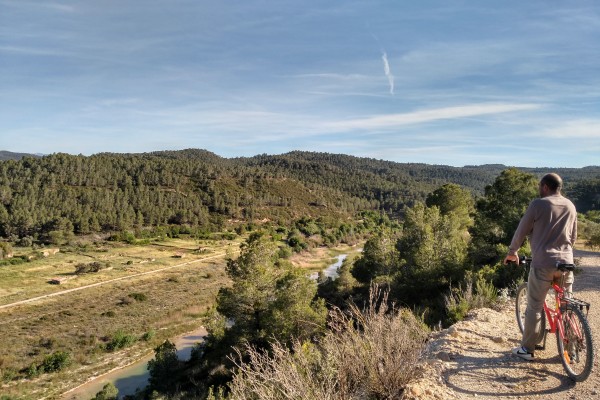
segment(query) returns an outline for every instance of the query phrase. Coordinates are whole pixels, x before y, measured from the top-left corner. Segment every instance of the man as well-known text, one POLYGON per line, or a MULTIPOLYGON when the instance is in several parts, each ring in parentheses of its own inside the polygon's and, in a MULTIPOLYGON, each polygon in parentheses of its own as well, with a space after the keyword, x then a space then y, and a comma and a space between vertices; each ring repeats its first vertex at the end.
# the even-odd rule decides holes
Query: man
MULTIPOLYGON (((556 263, 573 263, 573 247, 577 234, 577 214, 573 203, 561 195, 562 179, 556 174, 552 173, 544 176, 539 183, 539 190, 540 198, 533 200, 521 220, 510 245, 508 254, 503 263, 518 262, 518 250, 524 242, 526 236, 530 236, 530 243, 533 259, 528 277, 527 304, 525 322, 521 346, 512 350, 513 354, 530 361, 534 359, 535 346, 540 335, 543 303, 553 281, 559 281, 563 273, 556 269, 556 263)), ((573 273, 569 272, 565 279, 564 288, 569 294, 572 290, 573 273)))

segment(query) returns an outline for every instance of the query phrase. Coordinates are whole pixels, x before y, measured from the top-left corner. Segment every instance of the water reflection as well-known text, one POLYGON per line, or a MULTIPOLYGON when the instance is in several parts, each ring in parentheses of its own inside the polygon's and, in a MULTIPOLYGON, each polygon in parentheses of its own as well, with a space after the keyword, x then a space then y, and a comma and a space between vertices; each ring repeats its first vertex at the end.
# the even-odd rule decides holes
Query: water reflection
MULTIPOLYGON (((118 370, 113 371, 89 382, 62 396, 63 400, 88 400, 92 398, 108 383, 113 383, 118 390, 120 398, 127 395, 133 395, 138 388, 143 388, 148 385, 149 377, 149 372, 147 369, 147 363, 155 357, 153 352, 147 356, 128 366, 118 370)), ((177 355, 180 360, 189 360, 193 348, 195 344, 203 341, 206 334, 204 327, 198 328, 198 330, 172 340, 177 348, 177 355)))
POLYGON ((319 279, 319 275, 322 274, 324 278, 330 278, 334 281, 339 276, 338 269, 342 266, 343 262, 347 257, 347 254, 342 254, 335 257, 338 260, 333 264, 329 265, 326 269, 321 272, 317 272, 311 273, 310 278, 315 281, 319 279))

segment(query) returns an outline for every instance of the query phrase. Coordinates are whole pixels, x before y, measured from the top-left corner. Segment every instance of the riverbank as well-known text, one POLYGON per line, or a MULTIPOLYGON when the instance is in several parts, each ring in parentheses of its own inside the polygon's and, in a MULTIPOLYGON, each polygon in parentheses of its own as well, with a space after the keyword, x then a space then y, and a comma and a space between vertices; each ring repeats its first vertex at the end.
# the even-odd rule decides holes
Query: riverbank
MULTIPOLYGON (((109 382, 114 384, 119 390, 119 396, 134 394, 137 388, 144 388, 148 383, 149 374, 147 368, 147 363, 154 358, 154 351, 151 351, 135 361, 124 366, 119 367, 99 376, 92 378, 85 383, 63 394, 60 398, 63 400, 87 400, 92 398, 109 382)), ((189 360, 192 349, 196 343, 202 342, 207 333, 203 325, 196 329, 181 335, 171 340, 177 348, 177 353, 180 360, 189 360)))

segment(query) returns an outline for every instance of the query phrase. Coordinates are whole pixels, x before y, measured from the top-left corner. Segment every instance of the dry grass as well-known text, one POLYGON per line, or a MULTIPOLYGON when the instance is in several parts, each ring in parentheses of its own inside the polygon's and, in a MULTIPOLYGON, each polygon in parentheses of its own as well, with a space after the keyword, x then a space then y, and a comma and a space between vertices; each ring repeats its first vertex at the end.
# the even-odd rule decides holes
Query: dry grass
MULTIPOLYGON (((219 288, 229 283, 224 270, 225 259, 220 257, 142 276, 135 277, 0 310, 0 379, 3 394, 28 398, 52 397, 92 376, 129 362, 149 352, 163 340, 191 330, 201 324, 203 315, 213 304, 219 288), (65 371, 53 374, 46 374, 31 380, 9 380, 10 376, 57 350, 65 350, 73 355, 74 365, 65 371), (138 340, 133 346, 110 354, 103 348, 113 334, 120 330, 139 339, 149 330, 156 333, 149 341, 138 340)), ((224 250, 219 241, 207 251, 197 255, 193 250, 198 247, 194 240, 187 241, 164 242, 157 246, 124 246, 120 245, 81 252, 69 251, 28 263, 0 268, 0 295, 9 291, 13 294, 0 298, 0 304, 7 304, 14 300, 31 298, 61 290, 162 268, 206 257, 224 250), (58 273, 71 274, 78 262, 88 262, 99 259, 110 260, 113 269, 92 274, 85 274, 62 285, 48 285, 47 278, 58 273), (173 258, 174 250, 189 252, 184 260, 173 258)))
MULTIPOLYGON (((296 343, 291 351, 279 343, 274 343, 272 355, 250 348, 244 349, 249 362, 237 361, 238 370, 231 385, 231 400, 253 399, 269 400, 292 399, 338 400, 347 399, 398 399, 402 397, 404 388, 416 375, 416 366, 423 349, 427 333, 424 325, 408 310, 390 310, 386 305, 386 297, 374 289, 369 307, 362 312, 355 306, 351 307, 349 313, 334 311, 331 316, 331 330, 320 344, 296 343)), ((237 359, 243 359, 240 351, 237 359)))
MULTIPOLYGON (((229 282, 225 272, 225 256, 142 276, 135 277, 0 310, 0 382, 2 394, 24 398, 53 398, 91 377, 141 358, 164 340, 194 329, 201 325, 203 316, 213 305, 217 291, 229 282), (67 370, 30 379, 10 380, 11 375, 19 375, 19 371, 58 349, 72 353, 74 362, 67 370), (109 354, 103 348, 113 334, 119 330, 140 339, 148 331, 156 332, 149 341, 139 340, 130 347, 109 354), (145 301, 135 300, 130 294, 145 294, 145 301)), ((64 248, 57 254, 18 265, 0 267, 0 305, 122 277, 126 277, 224 253, 234 257, 241 241, 220 241, 174 239, 148 245, 128 245, 111 242, 87 242, 78 247, 64 248), (107 262, 111 266, 96 273, 74 275, 75 265, 94 261, 107 262), (46 282, 54 276, 74 277, 61 285, 51 285, 46 282), (179 253, 185 253, 184 259, 172 257, 179 253)), ((334 250, 324 249, 303 256, 304 262, 324 268, 331 263, 329 257, 353 250, 347 247, 334 250)), ((31 253, 32 249, 17 249, 17 255, 31 253)))

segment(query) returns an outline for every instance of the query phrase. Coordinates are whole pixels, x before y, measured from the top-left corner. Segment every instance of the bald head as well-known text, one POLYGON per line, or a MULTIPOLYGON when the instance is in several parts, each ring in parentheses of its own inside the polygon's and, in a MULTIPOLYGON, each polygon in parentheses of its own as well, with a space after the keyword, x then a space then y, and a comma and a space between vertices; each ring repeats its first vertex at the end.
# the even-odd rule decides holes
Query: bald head
POLYGON ((555 173, 550 173, 543 176, 540 182, 540 187, 541 189, 544 185, 547 186, 548 192, 552 194, 559 193, 561 191, 563 184, 561 177, 555 173))

